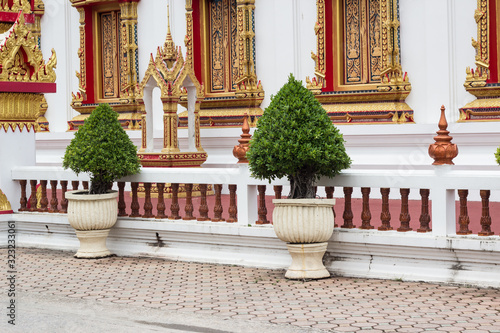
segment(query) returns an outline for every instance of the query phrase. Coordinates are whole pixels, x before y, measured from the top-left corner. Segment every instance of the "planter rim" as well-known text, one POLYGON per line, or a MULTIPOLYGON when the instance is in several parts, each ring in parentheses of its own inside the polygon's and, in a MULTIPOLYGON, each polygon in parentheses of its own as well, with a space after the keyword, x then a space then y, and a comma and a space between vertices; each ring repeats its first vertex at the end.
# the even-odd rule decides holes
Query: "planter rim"
POLYGON ((322 199, 314 198, 312 199, 274 199, 272 200, 273 204, 277 204, 281 206, 298 206, 296 205, 305 206, 331 206, 335 204, 335 199, 322 199))
POLYGON ((69 200, 87 201, 102 200, 109 199, 113 199, 118 197, 118 191, 116 191, 112 190, 105 194, 90 194, 82 195, 79 193, 88 193, 88 190, 76 190, 74 191, 69 191, 65 192, 65 198, 69 200))

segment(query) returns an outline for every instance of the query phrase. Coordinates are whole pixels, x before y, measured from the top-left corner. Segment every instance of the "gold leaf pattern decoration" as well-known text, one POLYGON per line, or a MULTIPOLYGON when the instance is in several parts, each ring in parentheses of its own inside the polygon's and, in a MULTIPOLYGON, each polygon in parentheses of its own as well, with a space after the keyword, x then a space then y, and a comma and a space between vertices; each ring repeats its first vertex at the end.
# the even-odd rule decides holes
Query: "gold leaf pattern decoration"
POLYGON ((345 48, 344 53, 345 57, 344 62, 345 84, 372 83, 381 81, 382 61, 382 40, 380 10, 380 0, 344 0, 344 42, 345 48))
POLYGON ((101 27, 102 49, 103 95, 104 98, 114 98, 118 97, 118 83, 117 81, 119 77, 117 71, 117 56, 118 52, 117 47, 117 15, 116 11, 101 13, 101 27))
POLYGON ((351 83, 359 83, 361 80, 361 57, 360 40, 361 36, 360 17, 360 0, 345 0, 344 12, 345 26, 345 64, 346 82, 351 83))
POLYGON ((210 62, 211 92, 225 92, 237 90, 237 81, 239 77, 239 69, 240 65, 236 46, 239 40, 237 22, 237 5, 236 0, 216 0, 210 2, 210 62))
POLYGON ((382 68, 382 58, 381 35, 380 8, 380 0, 369 1, 369 38, 370 72, 370 82, 380 82, 380 75, 382 68))

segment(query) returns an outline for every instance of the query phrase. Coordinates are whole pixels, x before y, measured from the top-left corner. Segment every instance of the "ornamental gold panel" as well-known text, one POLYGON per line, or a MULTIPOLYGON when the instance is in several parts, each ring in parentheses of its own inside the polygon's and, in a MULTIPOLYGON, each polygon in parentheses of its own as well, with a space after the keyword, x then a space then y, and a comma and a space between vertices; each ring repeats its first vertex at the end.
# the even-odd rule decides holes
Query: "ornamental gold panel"
POLYGON ((0 128, 3 128, 6 132, 10 128, 13 132, 18 128, 21 132, 25 127, 29 132, 32 128, 36 131, 42 130, 38 122, 45 112, 44 105, 46 102, 43 94, 33 93, 0 93, 0 128))

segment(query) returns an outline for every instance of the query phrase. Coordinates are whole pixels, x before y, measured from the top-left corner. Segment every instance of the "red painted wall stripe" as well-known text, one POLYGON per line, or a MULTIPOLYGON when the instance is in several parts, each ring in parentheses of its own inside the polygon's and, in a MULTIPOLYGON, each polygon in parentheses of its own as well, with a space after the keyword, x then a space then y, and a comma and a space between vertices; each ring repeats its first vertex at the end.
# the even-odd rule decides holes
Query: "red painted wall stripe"
POLYGON ((95 103, 94 82, 94 57, 93 30, 93 23, 92 6, 84 6, 85 14, 85 53, 86 75, 86 86, 87 98, 83 103, 95 103))
POLYGON ((325 47, 325 76, 326 84, 322 91, 327 92, 334 91, 333 74, 334 70, 334 66, 333 45, 333 1, 329 0, 325 0, 325 25, 324 29, 325 47))
POLYGON ((489 16, 490 20, 489 31, 489 64, 490 76, 487 81, 487 83, 499 83, 498 74, 498 68, 497 35, 497 15, 496 0, 489 0, 489 16))

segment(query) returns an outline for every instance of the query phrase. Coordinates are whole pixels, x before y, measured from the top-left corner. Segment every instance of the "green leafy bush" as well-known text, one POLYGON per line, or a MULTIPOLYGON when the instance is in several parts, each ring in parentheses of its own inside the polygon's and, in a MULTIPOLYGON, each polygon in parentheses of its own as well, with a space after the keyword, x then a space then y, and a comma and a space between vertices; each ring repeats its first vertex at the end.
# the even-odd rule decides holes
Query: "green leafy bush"
POLYGON ((500 164, 500 147, 498 147, 496 152, 495 155, 497 163, 500 164))
POLYGON ((134 174, 140 172, 140 164, 137 155, 137 149, 121 126, 118 120, 118 114, 107 104, 100 104, 91 114, 85 122, 79 129, 66 149, 63 161, 63 168, 69 168, 78 174, 82 172, 90 174, 91 184, 89 194, 102 194, 107 192, 114 181, 128 175, 134 174))
POLYGON ((343 169, 350 167, 351 161, 345 150, 343 137, 332 123, 324 109, 311 92, 291 75, 288 81, 271 100, 271 102, 257 123, 257 128, 250 142, 250 148, 247 154, 252 175, 257 178, 272 180, 286 176, 290 182, 291 190, 289 198, 315 198, 314 183, 320 176, 333 177, 343 169))

